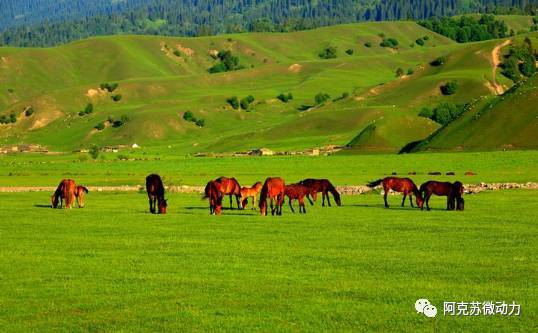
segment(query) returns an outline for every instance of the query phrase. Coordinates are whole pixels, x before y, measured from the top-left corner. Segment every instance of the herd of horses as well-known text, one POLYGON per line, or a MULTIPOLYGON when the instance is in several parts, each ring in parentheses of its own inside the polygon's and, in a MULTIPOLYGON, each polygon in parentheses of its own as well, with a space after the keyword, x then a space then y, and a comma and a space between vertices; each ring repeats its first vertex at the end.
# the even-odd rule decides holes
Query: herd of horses
MULTIPOLYGON (((294 184, 286 185, 284 179, 277 177, 268 177, 264 183, 257 182, 251 187, 241 187, 236 178, 221 177, 207 182, 202 199, 208 199, 210 214, 215 215, 221 215, 224 196, 229 195, 230 209, 233 209, 233 196, 239 211, 247 208, 249 199, 252 199, 252 209, 256 210, 256 202, 259 194, 258 207, 262 215, 268 215, 268 202, 272 215, 282 215, 282 206, 287 196, 291 211, 295 212, 292 203, 296 200, 299 206, 299 212, 306 214, 305 198, 312 206, 317 199, 318 193, 322 193, 322 207, 326 203, 331 207, 330 193, 338 206, 342 205, 340 194, 328 179, 306 179, 294 184)), ((427 181, 418 188, 410 178, 387 177, 366 184, 372 189, 382 184, 384 192, 384 205, 388 208, 387 196, 390 191, 403 193, 402 208, 408 196, 411 207, 414 207, 412 197, 414 196, 418 208, 423 209, 425 204, 427 210, 430 210, 429 201, 432 195, 447 196, 447 210, 464 210, 464 188, 460 181, 453 182, 427 181)), ((73 179, 63 179, 51 198, 52 207, 72 208, 75 198, 80 209, 84 206, 84 196, 89 192, 85 186, 77 186, 73 179)), ((156 174, 150 174, 146 179, 146 188, 151 213, 166 214, 167 210, 167 201, 165 197, 165 188, 161 177, 156 174)))

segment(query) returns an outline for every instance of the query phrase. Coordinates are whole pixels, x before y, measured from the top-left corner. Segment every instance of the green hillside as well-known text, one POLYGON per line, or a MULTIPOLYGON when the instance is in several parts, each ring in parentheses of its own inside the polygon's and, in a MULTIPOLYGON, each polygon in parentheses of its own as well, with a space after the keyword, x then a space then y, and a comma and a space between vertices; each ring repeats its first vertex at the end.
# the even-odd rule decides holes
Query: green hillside
MULTIPOLYGON (((344 145, 353 140, 354 151, 379 151, 396 152, 407 143, 425 138, 440 126, 417 115, 421 107, 444 101, 463 103, 479 96, 493 94, 491 87, 493 81, 491 51, 503 40, 466 44, 459 44, 410 22, 378 22, 343 25, 292 33, 255 33, 193 38, 180 38, 149 36, 121 36, 93 38, 54 48, 24 49, 0 47, 0 115, 17 114, 17 123, 0 126, 0 143, 38 143, 56 150, 70 150, 91 145, 139 144, 145 147, 171 145, 178 153, 213 152, 231 152, 261 147, 283 150, 299 150, 331 144, 344 145), (211 55, 220 50, 231 50, 245 69, 210 75, 207 70, 217 62, 211 55), (242 98, 248 95, 256 97, 249 111, 233 109, 225 100, 233 95, 242 98), (460 88, 455 95, 442 96, 438 86, 449 80, 458 80, 460 88), (182 118, 186 110, 205 121, 205 126, 201 128, 182 118), (337 47, 337 58, 321 59, 318 55, 327 47, 337 47), (314 96, 320 92, 329 94, 331 98, 321 105, 314 106, 314 96), (106 121, 109 117, 119 120, 124 115, 130 120, 116 129, 106 121), (396 38, 399 43, 397 48, 380 47, 383 38, 396 38), (100 83, 119 83, 113 94, 99 89, 100 83), (441 55, 448 59, 443 66, 433 67, 428 64, 441 55), (275 98, 281 93, 292 93, 294 98, 287 104, 275 98), (396 78, 396 68, 411 69, 414 74, 396 78), (377 124, 372 135, 355 137, 373 123, 377 124), (83 116, 78 115, 89 102, 93 104, 93 113, 83 116), (427 36, 424 46, 417 45, 414 40, 427 36), (30 106, 35 112, 28 117, 22 113, 30 106), (99 131, 93 128, 102 121, 106 128, 99 131), (113 102, 111 96, 121 94, 121 101, 113 102), (350 56, 345 50, 354 50, 350 56)), ((497 80, 509 87, 509 80, 497 80)), ((536 33, 528 35, 537 40, 536 33)))
POLYGON ((535 75, 520 86, 509 91, 504 96, 487 99, 479 103, 461 117, 438 132, 415 149, 418 150, 489 150, 512 149, 538 149, 537 137, 538 129, 538 110, 536 106, 538 102, 538 77, 535 75))

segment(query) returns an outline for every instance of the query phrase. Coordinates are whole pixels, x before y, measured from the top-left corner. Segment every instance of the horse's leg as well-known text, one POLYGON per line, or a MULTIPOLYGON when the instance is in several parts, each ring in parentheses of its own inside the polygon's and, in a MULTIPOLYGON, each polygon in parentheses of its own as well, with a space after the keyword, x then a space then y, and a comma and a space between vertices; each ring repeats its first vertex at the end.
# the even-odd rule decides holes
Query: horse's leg
POLYGON ((328 206, 331 207, 330 198, 329 194, 327 193, 329 192, 325 192, 326 198, 327 198, 328 206))
POLYGON ((278 215, 282 215, 282 207, 285 199, 285 195, 283 192, 280 196, 279 194, 278 201, 278 215))
POLYGON ((432 193, 427 193, 426 196, 425 200, 426 202, 427 211, 430 211, 429 202, 429 201, 431 197, 432 193))
POLYGON ((149 202, 150 210, 151 213, 154 213, 154 211, 152 203, 152 199, 150 198, 148 198, 149 202))
POLYGON ((292 204, 292 200, 293 199, 289 198, 289 205, 292 212, 293 214, 294 212, 294 210, 292 204))
POLYGON ((407 193, 405 192, 403 192, 403 198, 402 202, 401 207, 404 207, 405 200, 407 196, 407 193))
POLYGON ((229 197, 230 205, 230 210, 233 210, 233 207, 232 196, 230 193, 229 197))
POLYGON ((322 191, 322 207, 326 206, 325 205, 325 195, 322 191))
POLYGON ((309 194, 307 194, 306 197, 311 205, 314 205, 313 201, 311 199, 309 194))
POLYGON ((238 209, 238 210, 242 209, 240 207, 239 199, 239 196, 235 195, 236 199, 236 201, 238 209))
POLYGON ((306 214, 306 210, 305 206, 304 197, 303 198, 299 198, 300 213, 302 213, 306 214), (301 210, 302 208, 302 212, 301 210))
POLYGON ((389 189, 385 185, 383 186, 384 190, 384 203, 386 208, 390 208, 389 207, 387 200, 388 192, 389 189))
POLYGON ((409 197, 409 198, 411 206, 411 207, 415 208, 414 207, 412 199, 412 195, 410 192, 409 197))
POLYGON ((270 198, 270 206, 272 215, 274 215, 275 211, 274 213, 273 198, 270 198))

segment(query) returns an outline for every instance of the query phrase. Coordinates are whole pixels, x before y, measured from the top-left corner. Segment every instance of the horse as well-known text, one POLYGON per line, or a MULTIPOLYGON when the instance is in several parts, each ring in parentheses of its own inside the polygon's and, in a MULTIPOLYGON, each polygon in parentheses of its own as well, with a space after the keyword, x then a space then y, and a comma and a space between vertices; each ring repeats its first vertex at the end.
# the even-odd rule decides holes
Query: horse
POLYGON ((383 185, 384 191, 384 203, 386 208, 388 208, 387 197, 389 190, 392 190, 398 192, 402 192, 404 196, 402 202, 401 206, 403 207, 405 202, 406 196, 409 195, 409 200, 412 208, 413 207, 412 194, 416 195, 415 196, 416 203, 419 208, 423 208, 423 199, 421 194, 414 182, 410 178, 387 177, 367 184, 368 187, 373 188, 381 184, 383 185))
POLYGON ((262 187, 262 183, 261 182, 257 182, 251 187, 242 187, 240 192, 241 196, 240 202, 241 204, 242 210, 243 208, 244 210, 248 203, 248 198, 252 196, 253 200, 252 210, 255 210, 256 203, 256 199, 262 187))
POLYGON ((222 203, 223 195, 219 188, 220 184, 213 180, 208 182, 204 190, 204 195, 201 199, 209 199, 210 209, 210 215, 221 215, 222 209, 222 203))
MULTIPOLYGON (((330 181, 326 179, 306 179, 299 182, 299 184, 306 186, 310 189, 310 194, 315 202, 316 201, 318 192, 322 192, 322 206, 325 206, 325 197, 327 200, 328 206, 331 206, 330 199, 328 193, 330 192, 333 196, 335 201, 338 206, 341 206, 341 202, 340 195, 333 185, 332 185, 330 181)), ((312 206, 313 202, 307 194, 307 198, 312 206)))
POLYGON ((241 186, 235 178, 220 177, 214 181, 218 184, 219 189, 223 195, 229 195, 230 201, 230 209, 233 209, 232 204, 232 195, 236 196, 236 201, 238 209, 240 209, 241 186))
POLYGON ((84 202, 85 194, 87 194, 89 191, 86 187, 82 186, 76 186, 75 191, 75 195, 78 207, 81 208, 85 207, 84 206, 84 202))
POLYGON ((289 204, 290 208, 293 213, 295 212, 292 205, 292 200, 298 200, 299 204, 299 212, 306 214, 306 210, 305 206, 304 199, 311 191, 310 187, 300 184, 294 184, 290 185, 285 185, 285 194, 289 200, 289 204))
MULTIPOLYGON (((423 196, 426 207, 428 211, 430 210, 429 203, 430 197, 434 194, 438 196, 447 196, 447 210, 453 209, 453 197, 452 199, 453 184, 449 182, 427 181, 421 185, 419 191, 423 196)), ((424 207, 420 208, 423 209, 424 207)))
POLYGON ((165 191, 163 183, 160 176, 156 174, 151 174, 146 177, 146 188, 149 200, 150 210, 152 214, 156 214, 156 205, 157 203, 158 213, 161 214, 166 214, 167 208, 167 201, 164 197, 165 191))
POLYGON ((51 202, 52 208, 57 208, 59 203, 60 208, 71 209, 75 200, 75 181, 71 179, 63 179, 58 186, 54 193, 51 197, 51 202), (63 207, 63 201, 65 198, 65 207, 63 207))
POLYGON ((267 214, 267 198, 271 199, 270 200, 271 211, 272 215, 282 215, 282 207, 284 199, 285 193, 285 183, 283 179, 278 177, 273 178, 269 177, 265 181, 261 191, 259 204, 261 215, 266 216, 267 214), (274 201, 277 204, 274 207, 274 201))

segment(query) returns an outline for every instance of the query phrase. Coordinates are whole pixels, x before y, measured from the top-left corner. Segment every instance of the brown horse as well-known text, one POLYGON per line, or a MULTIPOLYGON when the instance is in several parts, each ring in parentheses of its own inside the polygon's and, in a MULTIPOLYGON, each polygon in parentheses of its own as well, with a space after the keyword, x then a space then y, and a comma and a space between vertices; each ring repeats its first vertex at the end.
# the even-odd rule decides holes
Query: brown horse
POLYGON ((159 214, 166 214, 167 208, 167 202, 164 197, 165 191, 163 183, 160 176, 156 174, 151 174, 146 177, 146 188, 149 200, 150 209, 151 213, 156 214, 156 203, 157 205, 159 214))
POLYGON ((464 187, 462 183, 458 181, 457 181, 453 183, 451 195, 451 201, 452 209, 455 209, 454 208, 459 211, 463 211, 464 209, 464 198, 463 200, 464 187))
POLYGON ((289 200, 289 204, 290 208, 293 213, 295 212, 292 205, 292 200, 298 200, 299 204, 299 212, 306 214, 306 210, 305 206, 304 199, 310 192, 311 194, 311 189, 305 185, 299 184, 294 184, 290 185, 285 185, 285 194, 289 200))
POLYGON ((427 181, 420 186, 420 192, 423 196, 426 207, 428 211, 430 210, 429 203, 430 197, 434 194, 438 196, 447 196, 447 210, 454 209, 453 204, 453 198, 451 194, 452 192, 453 184, 449 182, 427 181))
POLYGON ((75 191, 75 195, 78 207, 81 208, 85 207, 84 206, 85 194, 87 194, 89 191, 86 187, 82 186, 76 186, 75 191))
POLYGON ((219 189, 223 195, 229 195, 230 201, 230 209, 233 209, 232 200, 232 194, 236 197, 237 208, 240 209, 241 187, 237 180, 234 178, 221 177, 215 180, 217 183, 219 189))
POLYGON ((271 199, 270 200, 271 211, 272 215, 276 215, 274 214, 281 215, 282 213, 282 205, 284 200, 285 192, 285 183, 283 179, 278 177, 272 178, 270 177, 266 179, 261 191, 259 207, 262 215, 267 215, 267 198, 271 199), (274 207, 274 201, 277 204, 274 207))
POLYGON ((207 184, 204 190, 204 195, 201 199, 209 199, 210 209, 210 215, 221 215, 222 209, 222 203, 223 195, 219 188, 220 184, 215 181, 211 181, 207 183, 207 184))
MULTIPOLYGON (((338 206, 341 206, 340 194, 338 192, 328 179, 306 179, 299 182, 299 184, 306 186, 310 189, 310 194, 315 202, 316 201, 318 192, 322 192, 322 206, 325 206, 325 197, 327 200, 328 206, 331 206, 330 199, 328 193, 330 192, 333 196, 335 201, 338 206)), ((312 205, 314 204, 308 195, 307 198, 312 205)))
POLYGON ((256 202, 257 197, 262 188, 262 184, 261 182, 257 182, 251 187, 242 187, 240 192, 241 196, 240 202, 241 204, 242 210, 243 208, 244 210, 248 203, 248 198, 252 196, 253 200, 252 210, 255 210, 256 202))
POLYGON ((386 177, 386 178, 371 182, 367 184, 368 187, 373 188, 381 184, 383 185, 384 191, 384 201, 385 207, 389 207, 387 200, 387 196, 390 189, 397 192, 402 192, 404 196, 401 205, 403 208, 407 195, 409 195, 409 200, 412 208, 413 207, 412 196, 414 194, 416 198, 417 207, 422 208, 423 204, 423 199, 421 194, 414 182, 410 178, 386 177))
POLYGON ((51 203, 53 208, 57 208, 59 203, 61 209, 62 208, 71 209, 75 200, 75 188, 76 186, 74 180, 70 179, 63 179, 58 186, 54 193, 51 197, 51 203), (63 206, 63 201, 65 198, 65 206, 63 206))

